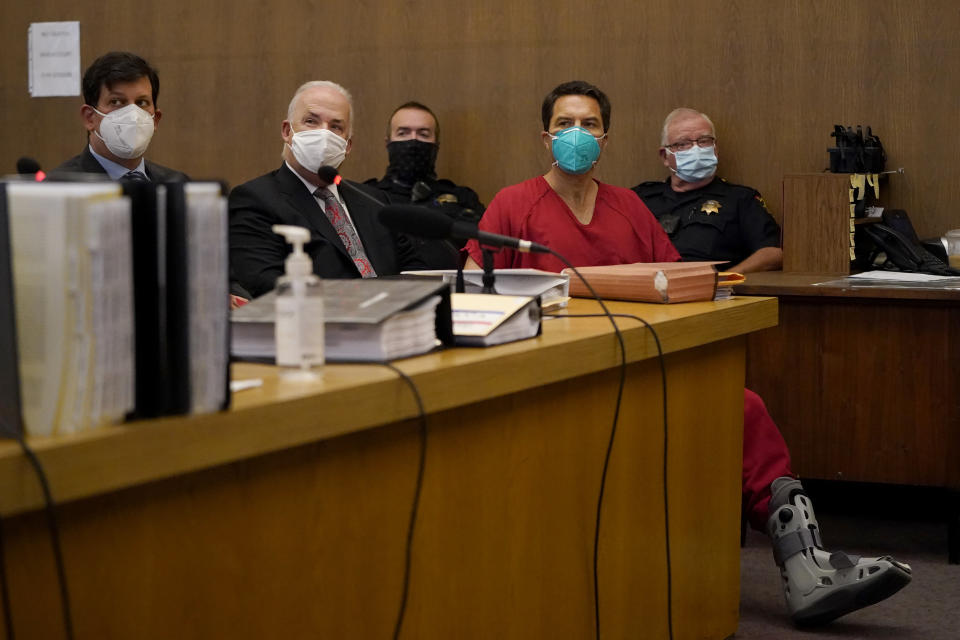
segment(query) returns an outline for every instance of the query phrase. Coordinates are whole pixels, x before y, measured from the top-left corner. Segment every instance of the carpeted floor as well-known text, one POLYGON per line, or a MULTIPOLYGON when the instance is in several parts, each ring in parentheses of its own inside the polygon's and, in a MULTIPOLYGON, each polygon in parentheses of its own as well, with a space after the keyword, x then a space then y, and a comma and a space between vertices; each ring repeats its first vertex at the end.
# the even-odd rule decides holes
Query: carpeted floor
POLYGON ((886 601, 848 615, 817 629, 796 629, 787 616, 778 570, 773 560, 768 538, 760 532, 748 531, 746 545, 741 554, 741 591, 740 622, 736 638, 745 640, 846 639, 889 639, 960 640, 960 566, 947 563, 947 525, 935 519, 938 501, 915 495, 909 508, 886 509, 883 519, 863 513, 848 514, 851 510, 842 508, 842 503, 858 504, 856 496, 838 499, 841 504, 829 504, 826 498, 822 509, 814 500, 826 550, 841 550, 865 556, 890 555, 912 566, 913 582, 886 601))

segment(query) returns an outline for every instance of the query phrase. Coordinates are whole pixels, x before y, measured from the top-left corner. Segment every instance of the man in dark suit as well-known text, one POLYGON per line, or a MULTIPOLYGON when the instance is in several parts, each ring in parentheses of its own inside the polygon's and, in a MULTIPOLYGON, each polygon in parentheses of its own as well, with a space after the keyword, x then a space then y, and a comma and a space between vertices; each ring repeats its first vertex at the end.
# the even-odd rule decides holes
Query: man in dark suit
POLYGON ((363 278, 397 274, 402 269, 422 268, 408 239, 394 234, 380 223, 377 216, 380 207, 356 192, 362 189, 375 200, 387 204, 386 194, 351 181, 346 185, 329 184, 317 175, 320 166, 338 167, 352 147, 352 98, 347 90, 333 82, 313 81, 301 86, 294 95, 281 126, 283 164, 278 169, 235 188, 229 197, 231 274, 235 282, 255 297, 272 290, 276 280, 284 271, 284 260, 291 250, 282 237, 271 231, 274 224, 302 226, 310 231, 311 239, 304 249, 312 257, 315 273, 322 278, 363 278))
POLYGON ((144 155, 161 118, 161 111, 156 107, 159 88, 158 73, 142 58, 129 52, 110 52, 97 59, 85 72, 82 85, 85 104, 81 108, 81 116, 88 133, 88 144, 82 152, 51 171, 49 179, 61 179, 72 173, 104 174, 113 180, 147 180, 159 182, 184 181, 190 179, 183 173, 145 160, 144 155))

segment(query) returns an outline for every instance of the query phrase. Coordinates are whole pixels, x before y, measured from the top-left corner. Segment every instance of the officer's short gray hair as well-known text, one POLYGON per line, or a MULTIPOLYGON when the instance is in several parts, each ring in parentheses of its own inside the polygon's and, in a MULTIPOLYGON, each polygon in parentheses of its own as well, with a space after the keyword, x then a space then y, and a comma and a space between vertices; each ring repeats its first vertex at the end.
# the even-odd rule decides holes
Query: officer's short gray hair
POLYGON ((348 140, 352 135, 354 120, 354 109, 352 96, 348 90, 335 82, 322 80, 314 80, 302 84, 296 91, 289 104, 288 109, 287 119, 292 122, 297 102, 300 96, 306 91, 315 88, 323 87, 335 90, 342 94, 346 99, 349 105, 349 124, 347 134, 348 140))
POLYGON ((710 126, 711 134, 715 136, 715 127, 712 121, 706 114, 691 108, 683 107, 672 110, 667 116, 663 124, 661 138, 661 146, 666 146, 669 140, 668 135, 668 127, 673 121, 681 118, 696 117, 702 117, 710 126))

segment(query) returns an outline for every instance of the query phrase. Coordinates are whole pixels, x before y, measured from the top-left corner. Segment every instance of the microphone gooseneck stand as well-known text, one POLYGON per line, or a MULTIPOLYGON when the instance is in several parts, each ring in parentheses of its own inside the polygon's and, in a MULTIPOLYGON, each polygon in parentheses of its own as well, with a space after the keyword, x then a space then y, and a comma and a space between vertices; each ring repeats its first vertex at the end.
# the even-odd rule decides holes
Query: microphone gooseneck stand
POLYGON ((458 256, 458 262, 455 285, 455 293, 465 293, 464 264, 464 260, 458 256))
POLYGON ((481 246, 483 264, 482 293, 487 294, 496 294, 495 288, 494 259, 492 250, 481 246))

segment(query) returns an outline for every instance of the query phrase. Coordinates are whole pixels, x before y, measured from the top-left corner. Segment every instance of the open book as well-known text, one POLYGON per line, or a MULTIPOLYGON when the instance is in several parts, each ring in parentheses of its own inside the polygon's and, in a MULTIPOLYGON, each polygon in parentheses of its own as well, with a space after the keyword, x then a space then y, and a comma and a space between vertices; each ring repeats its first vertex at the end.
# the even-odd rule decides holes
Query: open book
MULTIPOLYGON (((609 299, 663 303, 670 303, 709 300, 714 300, 718 280, 714 262, 672 262, 668 263, 644 263, 583 267, 578 267, 578 271, 593 287, 600 297, 609 299)), ((588 288, 570 268, 562 272, 570 275, 570 295, 576 297, 593 297, 588 288)))

